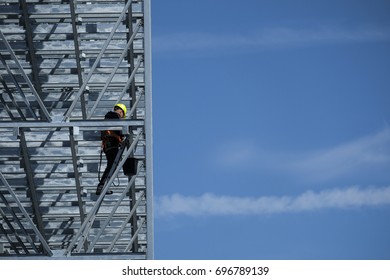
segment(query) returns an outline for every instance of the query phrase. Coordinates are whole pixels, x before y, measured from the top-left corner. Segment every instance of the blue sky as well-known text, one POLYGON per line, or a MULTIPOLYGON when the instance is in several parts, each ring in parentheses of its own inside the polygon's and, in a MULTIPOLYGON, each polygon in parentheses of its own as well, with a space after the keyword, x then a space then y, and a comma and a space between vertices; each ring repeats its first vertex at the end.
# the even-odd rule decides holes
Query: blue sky
POLYGON ((225 0, 154 0, 152 4, 154 163, 155 229, 155 259, 390 259, 390 1, 334 0, 321 1, 311 0, 245 0, 241 1, 225 0))

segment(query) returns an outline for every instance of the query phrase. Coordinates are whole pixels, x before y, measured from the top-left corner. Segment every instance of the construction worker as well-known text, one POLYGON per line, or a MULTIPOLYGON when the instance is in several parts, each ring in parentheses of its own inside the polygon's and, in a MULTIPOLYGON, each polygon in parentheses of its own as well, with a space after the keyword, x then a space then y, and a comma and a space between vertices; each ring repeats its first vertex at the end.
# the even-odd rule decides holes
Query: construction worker
MULTIPOLYGON (((96 191, 96 195, 100 195, 103 188, 106 180, 112 167, 118 152, 119 146, 123 139, 124 138, 121 132, 122 131, 106 130, 101 132, 102 146, 103 151, 105 154, 107 161, 107 165, 105 170, 100 180, 96 191)), ((123 104, 119 103, 114 106, 113 111, 108 112, 105 116, 105 119, 121 119, 126 117, 127 107, 123 104)), ((111 190, 109 190, 105 193, 108 195, 112 194, 114 192, 111 190)))

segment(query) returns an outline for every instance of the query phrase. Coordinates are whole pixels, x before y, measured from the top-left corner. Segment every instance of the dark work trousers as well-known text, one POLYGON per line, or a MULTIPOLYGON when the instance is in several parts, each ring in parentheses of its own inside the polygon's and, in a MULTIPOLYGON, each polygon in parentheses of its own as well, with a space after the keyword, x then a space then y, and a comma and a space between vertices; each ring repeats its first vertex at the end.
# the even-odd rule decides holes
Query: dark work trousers
POLYGON ((99 185, 104 185, 105 182, 113 165, 119 149, 118 147, 115 147, 111 148, 107 151, 105 153, 107 161, 107 165, 102 177, 99 183, 99 185))

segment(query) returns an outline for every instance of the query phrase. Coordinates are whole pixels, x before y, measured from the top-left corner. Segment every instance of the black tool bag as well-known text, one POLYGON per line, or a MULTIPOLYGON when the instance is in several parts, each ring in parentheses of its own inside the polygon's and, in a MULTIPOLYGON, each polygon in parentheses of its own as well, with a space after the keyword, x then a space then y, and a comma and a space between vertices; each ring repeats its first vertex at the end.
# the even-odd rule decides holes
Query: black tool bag
POLYGON ((125 162, 123 166, 123 171, 126 176, 133 176, 137 174, 137 159, 130 157, 125 162))

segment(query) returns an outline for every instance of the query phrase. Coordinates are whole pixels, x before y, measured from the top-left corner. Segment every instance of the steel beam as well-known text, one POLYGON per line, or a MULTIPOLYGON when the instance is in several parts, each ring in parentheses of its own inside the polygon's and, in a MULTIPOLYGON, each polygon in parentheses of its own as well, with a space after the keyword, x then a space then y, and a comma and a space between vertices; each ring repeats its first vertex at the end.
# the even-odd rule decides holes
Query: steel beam
POLYGON ((43 122, 37 121, 15 122, 9 121, 5 122, 1 122, 1 128, 14 128, 16 127, 21 128, 59 128, 78 127, 91 130, 119 129, 121 129, 124 127, 140 127, 144 126, 144 120, 136 120, 122 119, 120 120, 93 120, 83 121, 57 122, 43 122))
POLYGON ((44 232, 44 228, 40 209, 39 208, 39 201, 34 180, 34 177, 30 162, 30 156, 29 156, 27 144, 24 131, 23 128, 20 132, 20 144, 22 152, 23 164, 24 162, 24 168, 26 172, 28 186, 27 192, 29 193, 35 220, 38 230, 42 233, 44 232))
MULTIPOLYGON (((132 5, 130 5, 128 10, 126 22, 126 25, 129 31, 128 35, 127 33, 127 37, 129 40, 129 34, 134 34, 132 22, 133 22, 133 14, 132 5)), ((128 50, 127 60, 130 62, 129 65, 129 73, 133 73, 134 67, 134 59, 135 57, 134 52, 134 48, 133 44, 131 44, 128 50)), ((134 107, 134 103, 136 99, 136 91, 135 84, 133 81, 130 86, 129 90, 129 94, 131 98, 131 107, 134 107)), ((128 114, 129 118, 136 118, 136 116, 134 116, 131 112, 128 114)), ((126 0, 129 1, 133 1, 131 0, 126 0)))
POLYGON ((45 116, 46 120, 51 121, 51 117, 39 95, 33 85, 29 78, 26 74, 22 66, 18 60, 16 56, 8 42, 1 30, 0 31, 0 37, 8 50, 12 58, 16 64, 21 74, 27 83, 31 91, 39 105, 41 110, 45 116))
MULTIPOLYGON (((29 112, 30 112, 34 119, 38 120, 38 118, 32 108, 30 103, 27 98, 24 92, 18 83, 17 80, 8 65, 7 65, 5 60, 2 54, 0 52, 0 60, 3 64, 9 75, 11 79, 14 84, 16 89, 19 93, 29 112)), ((11 92, 5 82, 3 78, 1 78, 2 83, 7 92, 12 100, 15 100, 13 97, 11 92)), ((14 104, 16 108, 20 108, 19 107, 15 101, 14 104)), ((23 112, 22 114, 20 109, 20 114, 23 118, 23 112)))
MULTIPOLYGON (((35 51, 33 40, 33 34, 31 25, 29 19, 28 6, 26 0, 19 0, 20 6, 22 9, 22 17, 24 25, 26 37, 26 41, 28 49, 27 55, 28 55, 30 59, 30 63, 32 70, 33 80, 38 96, 41 96, 42 92, 41 84, 39 78, 39 71, 38 64, 36 56, 35 51)), ((46 114, 46 112, 43 113, 46 114)))
POLYGON ((29 215, 10 186, 2 173, 0 171, 0 178, 4 185, 7 189, 11 195, 21 211, 29 223, 35 233, 41 242, 42 245, 46 253, 50 256, 53 254, 45 239, 37 228, 31 219, 29 215))
POLYGON ((86 88, 89 81, 92 76, 102 57, 117 29, 122 21, 125 14, 131 4, 130 0, 125 6, 122 11, 117 21, 111 31, 96 59, 87 76, 83 84, 75 96, 74 100, 64 115, 63 119, 64 121, 69 119, 78 101, 78 100, 83 93, 86 88))
MULTIPOLYGON (((81 87, 83 83, 83 70, 81 66, 81 53, 79 44, 77 27, 78 19, 76 12, 76 7, 77 3, 73 0, 69 0, 72 24, 73 38, 75 50, 75 56, 77 68, 77 72, 79 85, 81 87)), ((86 103, 84 94, 83 93, 80 97, 81 103, 81 108, 83 119, 86 119, 87 115, 86 108, 86 103)))
MULTIPOLYGON (((99 104, 100 101, 107 89, 121 63, 125 56, 137 33, 141 25, 141 20, 138 20, 137 24, 136 29, 132 35, 118 60, 111 73, 106 81, 104 86, 99 94, 97 99, 89 114, 88 119, 90 119, 99 104)), ((134 78, 136 70, 138 69, 139 65, 138 66, 138 67, 132 71, 127 84, 132 82, 134 78)), ((126 85, 124 90, 127 90, 128 85, 127 87, 126 85)), ((129 63, 133 64, 135 62, 131 61, 129 63)), ((136 63, 139 64, 140 62, 136 63)))
MULTIPOLYGON (((108 252, 111 252, 113 248, 115 243, 119 238, 121 233, 129 221, 135 216, 136 212, 136 210, 145 194, 144 190, 143 192, 142 190, 139 198, 131 209, 131 210, 127 217, 123 221, 121 226, 121 230, 119 231, 118 232, 113 240, 113 241, 109 248, 108 247, 108 252)), ((136 234, 136 230, 133 232, 133 236, 136 234)), ((137 226, 138 228, 138 225, 137 226)))
MULTIPOLYGON (((4 135, 0 160, 4 163, 2 167, 15 185, 15 193, 29 212, 31 222, 47 244, 51 253, 39 243, 38 234, 32 233, 26 217, 15 211, 35 242, 30 245, 6 208, 2 207, 15 230, 5 224, 0 233, 4 237, 0 244, 18 258, 35 259, 154 259, 153 230, 153 183, 152 130, 151 43, 150 0, 62 1, 54 6, 46 1, 14 0, 11 17, 0 10, 0 14, 13 25, 3 31, 7 37, 0 34, 1 53, 4 63, 0 60, 1 72, 0 81, 3 85, 0 102, 4 104, 0 129, 4 135), (120 130, 134 140, 124 148, 123 160, 111 170, 102 194, 98 197, 90 191, 95 188, 99 150, 99 133, 103 130, 120 130), (119 120, 103 120, 102 114, 114 101, 128 103, 127 119, 119 120), (137 175, 127 178, 119 173, 127 156, 134 154, 139 159, 137 175), (104 197, 104 193, 110 188, 117 176, 120 181, 113 197, 104 197), (16 240, 15 234, 19 234, 25 245, 24 250, 16 240), (24 190, 31 185, 32 196, 26 199, 24 190), (16 16, 25 20, 18 27, 16 16), (40 214, 43 221, 31 220, 40 214), (84 62, 81 50, 87 55, 84 62), (40 229, 39 223, 43 223, 44 229, 40 229), (19 137, 14 143, 16 132, 19 137), (32 249, 33 244, 40 248, 32 249), (88 89, 94 93, 87 94, 88 89)), ((8 257, 1 251, 0 260, 8 257)))
POLYGON ((81 245, 84 241, 89 230, 90 229, 95 218, 95 216, 100 206, 109 187, 113 182, 120 169, 121 169, 125 161, 128 157, 135 147, 142 134, 142 129, 140 129, 135 140, 125 153, 124 152, 123 158, 116 167, 113 174, 109 174, 111 175, 110 179, 106 183, 98 199, 93 207, 88 214, 85 221, 81 226, 78 233, 74 236, 68 247, 65 251, 66 255, 71 254, 74 248, 73 247, 78 243, 75 250, 76 250, 77 254, 80 250, 81 245), (79 240, 80 236, 82 238, 79 240))
MULTIPOLYGON (((136 72, 140 66, 143 60, 143 57, 141 56, 139 56, 132 72, 126 83, 126 84, 123 89, 119 97, 118 98, 118 102, 121 99, 128 90, 131 84, 135 84, 133 82, 136 72)), ((134 103, 133 106, 131 107, 134 107, 134 103)), ((131 116, 130 114, 129 116, 131 116)))
MULTIPOLYGON (((94 239, 90 244, 87 252, 92 252, 94 246, 103 232, 110 222, 116 211, 120 205, 123 199, 131 188, 134 185, 136 176, 132 176, 131 180, 128 182, 127 186, 122 192, 120 196, 114 206, 113 206, 109 215, 104 222, 99 231, 94 239)), ((113 240, 110 246, 110 247, 114 245, 116 240, 113 240)), ((124 228, 120 228, 122 229, 116 234, 121 234, 124 228)), ((138 171, 137 174, 138 176, 138 171)))
POLYGON ((154 235, 153 198, 153 138, 152 115, 152 73, 151 30, 151 0, 144 0, 144 47, 145 59, 144 63, 145 71, 145 128, 146 148, 145 146, 146 154, 146 184, 147 216, 147 240, 148 244, 147 255, 147 259, 154 259, 154 235))
MULTIPOLYGON (((14 218, 14 222, 18 224, 19 227, 23 233, 26 237, 27 240, 29 241, 32 248, 36 253, 40 253, 38 249, 25 229, 23 225, 20 221, 19 218, 10 206, 3 194, 0 191, 0 197, 6 207, 13 217, 14 218)), ((18 243, 22 248, 24 252, 28 255, 29 251, 21 237, 19 235, 17 231, 14 227, 11 222, 6 215, 4 211, 0 208, 0 214, 10 230, 11 230, 16 239, 18 243)), ((18 248, 14 245, 14 241, 10 238, 10 234, 8 234, 4 227, 2 223, 0 223, 0 231, 3 232, 7 239, 11 247, 15 252, 15 253, 19 255, 20 254, 18 248)))
MULTIPOLYGON (((82 199, 82 189, 80 181, 80 177, 81 177, 78 169, 77 156, 77 143, 74 138, 74 127, 69 127, 70 136, 69 134, 70 142, 70 144, 72 157, 72 161, 74 173, 75 182, 76 186, 77 200, 80 216, 80 220, 82 224, 83 223, 85 219, 86 214, 85 211, 85 204, 82 199)), ((88 238, 84 244, 84 248, 87 249, 88 238)))
POLYGON ((127 246, 125 250, 125 252, 130 250, 131 247, 138 237, 139 232, 141 229, 143 225, 146 221, 145 217, 140 219, 140 224, 135 232, 132 237, 127 246))

